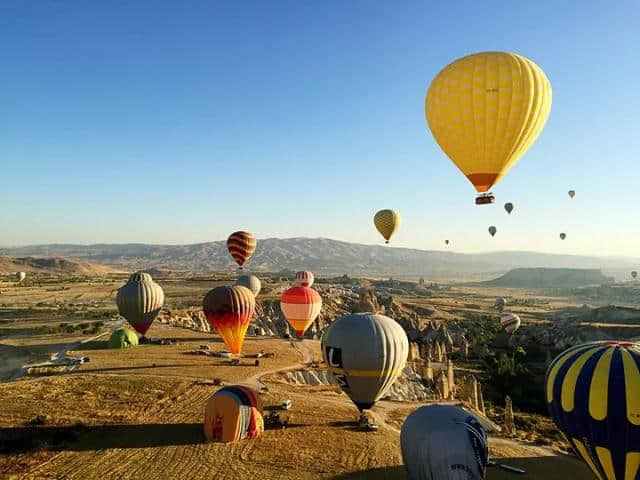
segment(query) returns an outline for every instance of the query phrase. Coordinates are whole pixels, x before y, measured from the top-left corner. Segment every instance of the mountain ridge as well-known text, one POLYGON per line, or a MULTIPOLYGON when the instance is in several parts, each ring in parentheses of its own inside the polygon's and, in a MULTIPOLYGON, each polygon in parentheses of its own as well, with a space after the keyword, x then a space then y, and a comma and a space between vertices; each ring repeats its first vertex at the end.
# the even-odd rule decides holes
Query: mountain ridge
MULTIPOLYGON (((461 253, 438 250, 425 250, 353 243, 325 238, 294 237, 285 239, 267 238, 258 241, 256 252, 246 265, 248 271, 276 272, 285 270, 310 269, 321 275, 342 274, 369 275, 423 276, 444 278, 485 274, 498 275, 514 268, 550 267, 555 268, 593 268, 607 270, 629 270, 640 262, 630 258, 556 254, 522 251, 502 251, 482 253, 461 253)), ((157 268, 188 271, 211 271, 232 270, 236 267, 227 251, 225 240, 192 244, 170 245, 137 243, 80 245, 76 244, 51 244, 0 248, 0 255, 46 257, 54 256, 107 265, 121 269, 157 268)))

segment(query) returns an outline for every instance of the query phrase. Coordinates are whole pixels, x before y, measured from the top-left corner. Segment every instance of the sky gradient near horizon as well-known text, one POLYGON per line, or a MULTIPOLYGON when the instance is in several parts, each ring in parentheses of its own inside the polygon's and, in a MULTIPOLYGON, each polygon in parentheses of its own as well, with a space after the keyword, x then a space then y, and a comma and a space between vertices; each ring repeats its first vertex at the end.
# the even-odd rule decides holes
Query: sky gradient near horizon
POLYGON ((640 3, 632 1, 615 2, 429 2, 299 2, 119 1, 100 2, 10 0, 0 3, 0 176, 3 202, 0 211, 0 246, 53 243, 192 243, 224 239, 232 230, 249 229, 260 238, 307 236, 368 243, 382 242, 371 221, 379 208, 396 208, 404 220, 392 244, 412 248, 445 249, 445 238, 453 251, 530 250, 560 253, 637 256, 640 225, 635 207, 640 186, 637 164, 640 156, 640 99, 636 88, 640 74, 640 3), (514 51, 534 60, 545 71, 553 86, 553 106, 547 126, 533 147, 494 189, 497 205, 475 207, 475 190, 437 146, 424 120, 424 97, 430 81, 446 64, 466 54, 488 50, 514 51), (510 200, 516 210, 508 217, 501 206, 510 200), (493 223, 499 230, 493 239, 486 230, 493 223), (572 201, 566 193, 571 187, 578 192, 572 201))

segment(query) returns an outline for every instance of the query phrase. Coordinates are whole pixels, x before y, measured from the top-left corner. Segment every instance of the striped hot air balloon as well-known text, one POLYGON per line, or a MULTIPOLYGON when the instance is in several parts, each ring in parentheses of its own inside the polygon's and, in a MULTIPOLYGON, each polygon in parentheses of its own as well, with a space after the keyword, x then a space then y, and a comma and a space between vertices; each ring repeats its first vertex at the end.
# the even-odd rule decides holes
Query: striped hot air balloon
POLYGON ((509 334, 513 334, 520 326, 521 322, 520 318, 516 315, 510 312, 504 312, 501 317, 501 324, 505 331, 509 334))
POLYGON ((301 339, 307 329, 320 313, 322 306, 322 300, 320 296, 316 291, 309 287, 301 286, 295 286, 285 291, 282 295, 280 305, 283 314, 292 328, 301 339))
POLYGON ((255 296, 248 288, 238 285, 217 287, 208 292, 203 301, 203 309, 206 317, 210 324, 223 339, 230 352, 235 355, 239 354, 242 348, 247 329, 255 310, 255 296))
POLYGON ((313 273, 309 271, 298 271, 295 276, 295 284, 301 286, 311 287, 313 284, 315 279, 313 273))
POLYGON ((219 442, 234 443, 238 440, 256 438, 264 431, 263 408, 261 399, 255 391, 245 386, 234 385, 225 387, 214 393, 209 399, 205 408, 204 433, 207 440, 219 442))
POLYGON ((592 471, 598 480, 640 480, 640 343, 609 341, 601 341, 582 344, 568 349, 555 358, 548 368, 545 381, 547 403, 551 417, 579 456, 592 471))
POLYGON ((391 318, 382 315, 370 313, 355 313, 341 318, 333 322, 323 334, 321 344, 324 361, 343 391, 348 395, 360 411, 370 408, 378 400, 385 395, 404 368, 409 354, 409 343, 405 330, 391 318))
POLYGON ((249 232, 241 231, 237 231, 230 235, 227 240, 227 247, 229 252, 241 269, 247 260, 251 257, 255 250, 257 242, 255 236, 249 232))
POLYGON ((390 239, 398 229, 401 221, 400 215, 393 210, 385 209, 377 212, 374 217, 374 224, 376 228, 383 237, 388 245, 390 239))
POLYGON ((251 290, 255 297, 257 296, 261 290, 261 283, 259 279, 254 275, 240 275, 234 284, 244 286, 251 290))
POLYGON ((130 276, 126 284, 121 287, 117 292, 116 301, 120 315, 124 317, 135 330, 144 336, 150 327, 163 306, 164 300, 164 293, 162 289, 152 278, 148 273, 142 272, 136 272, 130 276))

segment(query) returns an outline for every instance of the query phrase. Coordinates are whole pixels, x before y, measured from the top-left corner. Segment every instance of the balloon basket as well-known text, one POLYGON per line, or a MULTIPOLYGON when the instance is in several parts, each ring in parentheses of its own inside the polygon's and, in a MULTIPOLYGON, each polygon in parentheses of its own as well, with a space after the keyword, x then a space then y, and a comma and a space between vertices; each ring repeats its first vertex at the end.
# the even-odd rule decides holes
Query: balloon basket
POLYGON ((481 194, 476 197, 475 202, 476 205, 492 204, 495 203, 495 197, 489 192, 487 193, 481 194))

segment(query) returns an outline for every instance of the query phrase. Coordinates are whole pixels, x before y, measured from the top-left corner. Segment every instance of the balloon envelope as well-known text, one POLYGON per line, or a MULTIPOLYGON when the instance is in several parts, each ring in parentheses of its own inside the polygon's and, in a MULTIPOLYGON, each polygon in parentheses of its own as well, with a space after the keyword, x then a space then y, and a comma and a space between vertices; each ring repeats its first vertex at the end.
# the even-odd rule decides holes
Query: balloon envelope
POLYGON ((235 283, 237 285, 243 286, 247 288, 256 296, 258 295, 261 290, 261 283, 259 279, 254 275, 240 275, 237 279, 235 283))
POLYGON ((18 282, 22 282, 26 277, 26 273, 24 272, 16 272, 16 278, 18 282))
POLYGON ((509 202, 505 204, 504 207, 508 214, 510 214, 512 211, 514 207, 512 203, 510 202, 509 202))
POLYGON ((497 297, 495 302, 495 306, 497 309, 501 311, 503 309, 507 302, 506 301, 503 297, 497 297))
POLYGON ((566 238, 566 233, 560 233, 560 239, 563 240, 566 238))
POLYGON ((401 220, 399 214, 393 210, 385 209, 377 212, 374 217, 374 224, 376 228, 386 241, 388 244, 390 239, 399 227, 401 220))
POLYGON ((108 342, 108 348, 113 349, 117 349, 128 348, 138 346, 139 343, 137 334, 132 330, 128 328, 123 327, 115 330, 112 334, 108 342))
POLYGON ((117 292, 116 301, 120 315, 124 317, 135 330, 144 336, 150 327, 163 306, 164 300, 164 293, 162 289, 152 278, 148 273, 142 272, 136 272, 130 276, 126 284, 121 287, 117 292))
POLYGON ((301 286, 311 287, 313 284, 315 279, 313 273, 309 271, 298 271, 295 276, 295 284, 301 286))
POLYGON ((262 401, 258 393, 248 387, 237 385, 231 385, 223 388, 214 393, 209 399, 205 407, 204 432, 206 440, 227 443, 233 443, 243 439, 257 438, 264 430, 263 411, 262 401))
POLYGON ((445 240, 445 244, 448 245, 449 245, 449 240, 447 240, 449 239, 445 240))
POLYGON ((203 309, 206 317, 210 324, 223 339, 230 352, 235 355, 241 352, 247 329, 255 310, 255 296, 248 288, 238 285, 216 287, 207 293, 203 302, 203 309))
POLYGON ((504 52, 481 52, 461 58, 446 66, 433 80, 428 90, 425 105, 425 112, 428 125, 439 146, 475 187, 478 192, 486 192, 497 183, 530 147, 543 129, 551 108, 552 94, 550 83, 543 71, 531 60, 516 54, 504 52))
POLYGON ((636 343, 612 341, 588 342, 569 348, 553 360, 547 370, 545 382, 547 403, 551 417, 578 455, 600 480, 630 480, 640 478, 640 375, 638 367, 640 363, 640 345, 636 343))
POLYGON ((412 480, 484 480, 488 460, 488 440, 486 432, 476 418, 461 408, 449 405, 428 405, 419 408, 408 416, 402 426, 400 437, 401 449, 404 462, 412 480))
POLYGON ((248 232, 242 231, 237 231, 230 235, 227 240, 227 247, 229 252, 241 269, 245 263, 252 255, 256 249, 257 241, 254 235, 248 232))
POLYGON ((285 291, 281 297, 280 306, 284 316, 299 337, 302 337, 307 329, 319 314, 322 306, 322 300, 319 294, 314 290, 309 287, 301 286, 295 286, 285 291))
POLYGON ((504 312, 501 317, 501 324, 505 331, 509 334, 513 334, 520 327, 521 321, 517 315, 510 312, 504 312))
POLYGON ((632 278, 635 279, 637 278, 638 272, 636 271, 632 271, 631 274, 632 278))
POLYGON ((386 316, 370 313, 355 313, 341 318, 333 322, 323 334, 321 343, 323 356, 328 368, 342 389, 360 410, 369 408, 388 391, 405 366, 409 349, 407 336, 404 330, 397 322, 386 316))
POLYGON ((569 189, 568 194, 571 198, 574 198, 576 193, 574 190, 570 190, 569 189))
POLYGON ((497 228, 494 226, 490 226, 488 229, 489 232, 492 237, 495 236, 496 232, 497 232, 497 228))

